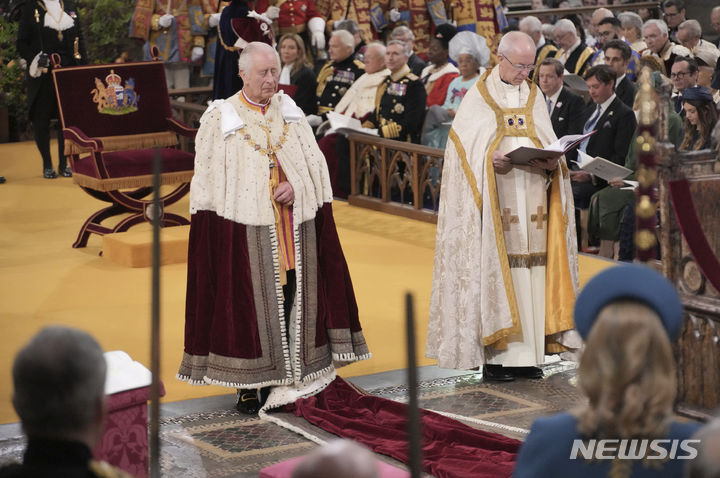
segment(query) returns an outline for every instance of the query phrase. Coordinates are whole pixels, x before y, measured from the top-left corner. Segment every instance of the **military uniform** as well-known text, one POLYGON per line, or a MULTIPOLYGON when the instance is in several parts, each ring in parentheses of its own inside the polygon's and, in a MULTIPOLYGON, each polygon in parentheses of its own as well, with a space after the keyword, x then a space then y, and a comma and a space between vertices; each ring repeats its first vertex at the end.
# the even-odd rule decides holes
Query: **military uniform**
MULTIPOLYGON (((22 11, 16 43, 19 55, 26 60, 29 69, 36 55, 42 51, 49 55, 56 53, 60 58, 60 63, 63 67, 80 65, 88 62, 82 31, 78 21, 77 7, 72 0, 61 2, 63 10, 60 14, 60 18, 55 18, 43 1, 26 1, 22 7, 22 11)), ((30 119, 34 127, 35 140, 43 160, 43 167, 45 171, 52 169, 50 146, 50 120, 58 117, 57 101, 52 76, 49 71, 34 78, 27 74, 27 101, 30 119)), ((64 137, 58 129, 58 142, 59 170, 61 174, 66 171, 66 158, 64 154, 64 137)))
POLYGON ((92 460, 92 453, 86 445, 78 442, 50 439, 30 438, 24 454, 23 463, 6 465, 0 468, 0 478, 24 478, 29 477, 40 478, 132 478, 129 474, 106 463, 92 460))
POLYGON ((420 135, 423 122, 426 99, 426 91, 420 79, 410 71, 406 64, 400 71, 387 77, 379 86, 376 98, 376 110, 369 120, 373 128, 378 128, 382 137, 390 139, 420 143, 420 135))
POLYGON ((364 63, 354 59, 354 55, 351 55, 344 60, 337 62, 329 62, 323 66, 317 77, 317 91, 316 89, 318 114, 323 115, 333 110, 342 97, 358 77, 364 74, 364 63))
POLYGON ((300 34, 305 32, 307 23, 311 18, 322 17, 313 0, 282 0, 273 2, 266 0, 260 0, 255 2, 256 11, 261 12, 265 12, 269 6, 276 6, 280 9, 277 21, 280 35, 291 33, 295 33, 300 34))

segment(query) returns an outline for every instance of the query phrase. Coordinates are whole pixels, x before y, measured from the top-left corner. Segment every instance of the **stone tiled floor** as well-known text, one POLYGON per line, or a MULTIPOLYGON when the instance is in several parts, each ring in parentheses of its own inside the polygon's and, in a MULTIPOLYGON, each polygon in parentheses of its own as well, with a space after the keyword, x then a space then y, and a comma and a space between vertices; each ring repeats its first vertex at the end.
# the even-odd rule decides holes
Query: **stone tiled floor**
MULTIPOLYGON (((161 433, 161 457, 162 475, 170 477, 179 476, 194 478, 219 477, 255 477, 261 468, 288 458, 305 454, 317 444, 302 435, 257 418, 244 416, 234 410, 234 394, 219 397, 166 404, 162 406, 161 433)), ((574 364, 560 362, 545 367, 546 378, 539 380, 519 380, 508 383, 484 383, 480 374, 444 371, 435 367, 420 368, 420 406, 458 419, 473 427, 522 439, 533 420, 539 416, 571 408, 582 401, 573 384, 574 364)), ((358 386, 380 397, 401 401, 407 401, 404 370, 349 379, 358 386)), ((23 441, 19 428, 13 425, 2 425, 0 429, 0 463, 21 459, 23 441)), ((331 438, 326 433, 309 427, 308 432, 320 440, 331 438)))

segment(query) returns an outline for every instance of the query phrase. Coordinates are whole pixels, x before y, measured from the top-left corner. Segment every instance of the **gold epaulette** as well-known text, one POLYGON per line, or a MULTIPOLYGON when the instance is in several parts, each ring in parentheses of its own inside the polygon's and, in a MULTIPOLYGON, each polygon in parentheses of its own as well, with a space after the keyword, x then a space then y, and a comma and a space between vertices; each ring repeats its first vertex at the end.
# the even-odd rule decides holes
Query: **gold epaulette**
POLYGON ((364 63, 356 59, 354 59, 353 62, 357 67, 364 70, 365 68, 365 67, 364 63))
POLYGON ((333 72, 334 69, 332 61, 328 61, 322 68, 318 74, 317 78, 317 82, 316 95, 319 99, 323 92, 329 77, 333 72))
POLYGON ((406 77, 411 81, 415 81, 419 79, 419 77, 413 73, 411 72, 406 75, 406 77))

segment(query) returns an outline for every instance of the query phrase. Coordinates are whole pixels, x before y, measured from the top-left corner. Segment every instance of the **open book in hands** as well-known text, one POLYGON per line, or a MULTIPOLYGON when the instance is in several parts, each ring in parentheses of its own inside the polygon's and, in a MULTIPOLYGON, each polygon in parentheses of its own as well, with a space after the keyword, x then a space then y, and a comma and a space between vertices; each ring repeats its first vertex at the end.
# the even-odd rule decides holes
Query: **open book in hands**
POLYGON ((581 169, 598 177, 607 181, 617 178, 624 178, 631 174, 634 171, 600 157, 594 157, 594 158, 582 151, 578 151, 578 158, 576 162, 581 169))
POLYGON ((357 132, 378 136, 378 130, 363 127, 359 119, 341 114, 330 110, 327 114, 328 121, 330 124, 330 128, 326 134, 329 134, 334 132, 343 133, 348 131, 357 132))
POLYGON ((541 149, 532 147, 522 146, 504 155, 510 158, 513 164, 525 164, 534 159, 545 160, 557 158, 572 149, 576 147, 586 138, 595 133, 595 130, 585 134, 566 135, 560 138, 556 141, 545 148, 541 149))

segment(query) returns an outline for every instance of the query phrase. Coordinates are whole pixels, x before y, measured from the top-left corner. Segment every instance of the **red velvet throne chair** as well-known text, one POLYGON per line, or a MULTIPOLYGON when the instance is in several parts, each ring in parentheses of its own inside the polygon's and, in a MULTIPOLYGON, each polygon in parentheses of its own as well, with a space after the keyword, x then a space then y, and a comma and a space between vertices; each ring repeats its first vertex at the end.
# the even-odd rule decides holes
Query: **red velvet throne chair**
POLYGON ((162 61, 94 65, 62 68, 56 65, 52 70, 65 142, 65 152, 72 170, 74 182, 93 197, 110 204, 91 215, 84 223, 73 246, 77 248, 86 246, 90 234, 102 235, 125 231, 136 224, 152 220, 154 213, 150 194, 153 190, 153 157, 157 150, 161 156, 162 171, 160 175, 161 185, 175 185, 168 193, 163 187, 161 201, 161 226, 189 225, 189 220, 180 215, 164 212, 167 206, 176 202, 188 193, 194 165, 194 154, 178 149, 178 134, 193 138, 197 131, 172 118, 164 68, 162 61), (113 225, 102 225, 103 221, 121 215, 125 215, 113 225))

